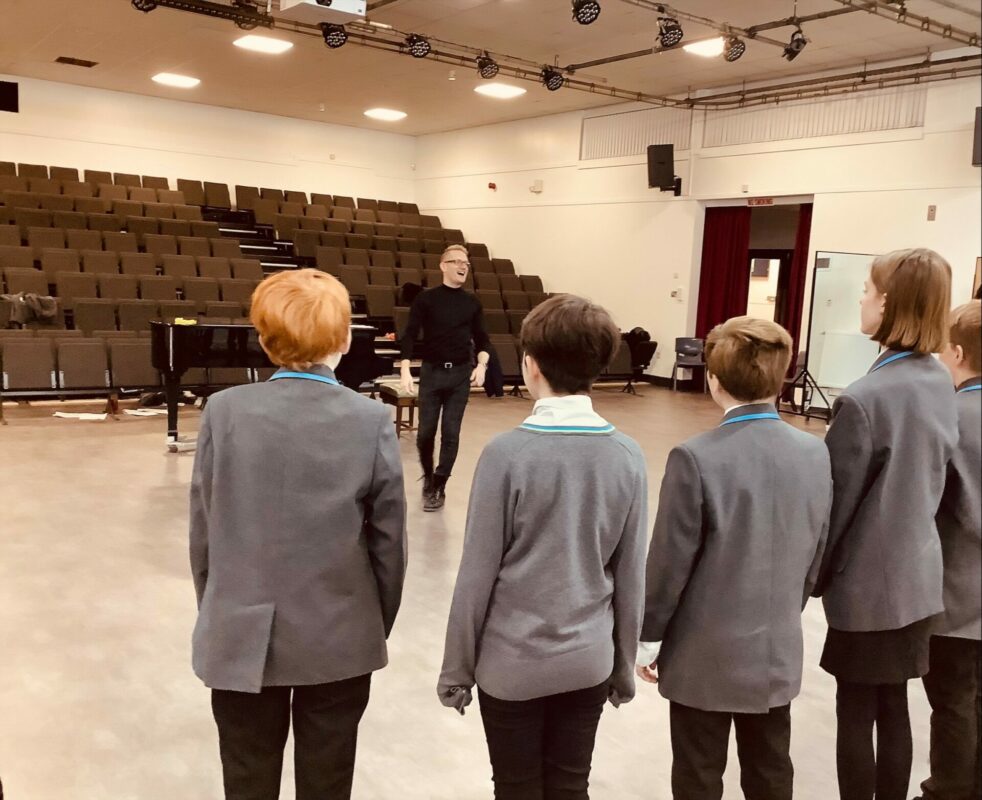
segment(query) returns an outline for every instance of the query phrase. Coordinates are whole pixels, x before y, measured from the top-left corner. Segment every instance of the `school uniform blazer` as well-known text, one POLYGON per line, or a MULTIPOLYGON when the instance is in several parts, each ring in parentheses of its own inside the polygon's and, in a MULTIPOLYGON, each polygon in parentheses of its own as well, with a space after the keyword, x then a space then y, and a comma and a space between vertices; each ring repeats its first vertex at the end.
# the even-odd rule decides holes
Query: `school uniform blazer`
POLYGON ((753 404, 730 410, 719 427, 677 446, 669 455, 647 562, 646 605, 641 641, 662 643, 658 659, 660 693, 669 700, 699 710, 760 714, 789 703, 800 691, 803 651, 800 614, 819 572, 831 501, 831 476, 828 454, 821 440, 776 419, 774 405, 753 404), (772 418, 743 420, 762 413, 772 418))
POLYGON ((826 438, 832 464, 834 495, 828 546, 816 595, 822 596, 829 626, 842 631, 878 631, 899 629, 943 611, 942 588, 942 552, 935 518, 943 491, 947 469, 959 436, 954 397, 949 372, 932 356, 887 350, 876 361, 868 374, 853 383, 835 400, 831 425, 826 438))
POLYGON ((937 519, 943 556, 945 617, 938 633, 948 636, 978 640, 982 639, 982 378, 976 378, 959 385, 956 399, 958 419, 959 441, 948 467, 947 478, 937 519))
MULTIPOLYGON (((342 386, 291 378, 227 389, 211 397, 203 416, 192 478, 190 512, 190 556, 199 612, 193 636, 193 669, 210 688, 256 693, 266 686, 323 684, 369 673, 387 664, 386 641, 400 604, 407 559, 403 474, 394 428, 386 408, 342 386)), ((333 373, 324 366, 307 371, 333 380, 333 373)))

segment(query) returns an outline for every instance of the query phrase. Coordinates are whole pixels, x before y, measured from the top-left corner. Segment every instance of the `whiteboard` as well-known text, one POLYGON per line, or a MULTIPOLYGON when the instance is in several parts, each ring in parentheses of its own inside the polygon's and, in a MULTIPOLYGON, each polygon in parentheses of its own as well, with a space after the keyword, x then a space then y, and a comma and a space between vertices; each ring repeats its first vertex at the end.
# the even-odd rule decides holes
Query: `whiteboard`
POLYGON ((817 384, 824 390, 830 390, 833 395, 867 373, 879 352, 879 345, 860 331, 860 300, 874 255, 867 254, 838 253, 818 251, 816 255, 808 347, 808 369, 817 384))

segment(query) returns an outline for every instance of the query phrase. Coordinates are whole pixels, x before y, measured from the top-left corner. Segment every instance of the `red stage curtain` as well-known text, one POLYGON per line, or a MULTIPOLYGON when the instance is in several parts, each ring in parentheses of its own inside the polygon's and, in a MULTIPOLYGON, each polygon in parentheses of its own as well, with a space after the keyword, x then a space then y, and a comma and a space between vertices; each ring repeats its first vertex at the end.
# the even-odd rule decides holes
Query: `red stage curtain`
POLYGON ((696 337, 703 338, 717 325, 732 317, 744 315, 747 309, 749 289, 749 253, 751 208, 746 206, 706 208, 706 214, 696 328, 696 337))
POLYGON ((801 204, 794 252, 788 281, 787 294, 783 310, 783 319, 776 320, 785 327, 793 337, 794 345, 792 363, 800 348, 800 330, 802 325, 805 288, 809 264, 808 260, 813 208, 813 204, 801 204))

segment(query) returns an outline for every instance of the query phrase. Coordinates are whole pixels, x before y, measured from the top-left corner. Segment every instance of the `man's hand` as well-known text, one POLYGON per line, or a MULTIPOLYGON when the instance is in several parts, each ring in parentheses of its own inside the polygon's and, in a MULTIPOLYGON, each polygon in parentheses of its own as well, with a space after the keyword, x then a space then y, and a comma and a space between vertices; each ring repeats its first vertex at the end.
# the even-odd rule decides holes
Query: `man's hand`
POLYGON ((646 682, 653 684, 657 684, 658 682, 657 661, 656 661, 647 666, 636 666, 636 672, 637 676, 646 682))
POLYGON ((479 362, 471 374, 471 385, 477 388, 480 388, 484 386, 486 375, 486 365, 479 362))
POLYGON ((401 368, 400 386, 403 391, 411 395, 415 395, 416 394, 414 381, 409 366, 405 366, 401 368))

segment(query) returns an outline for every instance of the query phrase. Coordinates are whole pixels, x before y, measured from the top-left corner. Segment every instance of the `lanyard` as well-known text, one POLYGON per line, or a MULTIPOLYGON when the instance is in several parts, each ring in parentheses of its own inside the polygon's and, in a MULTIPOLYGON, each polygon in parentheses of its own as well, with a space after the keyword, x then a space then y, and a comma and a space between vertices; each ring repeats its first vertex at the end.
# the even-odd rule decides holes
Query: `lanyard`
POLYGON ((982 384, 977 384, 977 385, 966 387, 962 389, 958 390, 958 393, 964 393, 982 390, 982 384))
POLYGON ((904 352, 896 353, 872 368, 869 372, 874 372, 883 367, 893 362, 913 355, 913 351, 906 351, 904 352))
POLYGON ((280 372, 273 375, 269 380, 290 379, 296 379, 309 380, 336 386, 340 386, 339 382, 333 378, 312 373, 298 372, 291 372, 280 372))
POLYGON ((764 413, 749 414, 738 416, 722 422, 719 427, 721 427, 739 422, 766 419, 774 419, 779 420, 782 418, 775 412, 762 412, 764 413))

